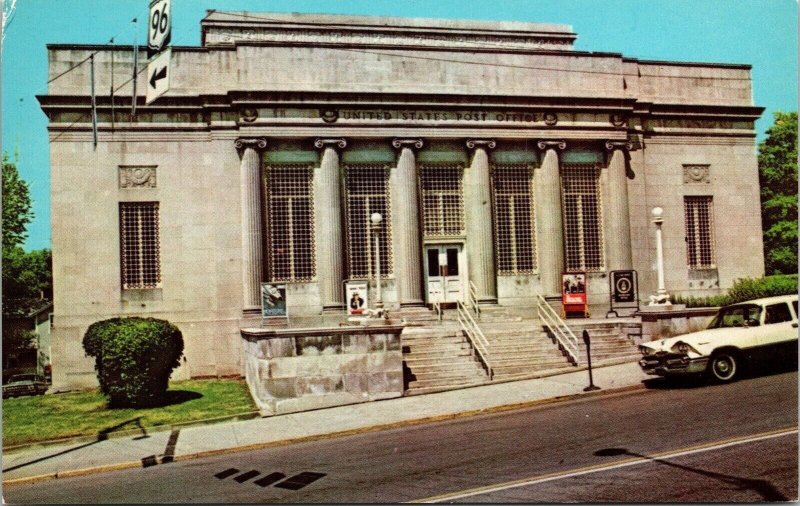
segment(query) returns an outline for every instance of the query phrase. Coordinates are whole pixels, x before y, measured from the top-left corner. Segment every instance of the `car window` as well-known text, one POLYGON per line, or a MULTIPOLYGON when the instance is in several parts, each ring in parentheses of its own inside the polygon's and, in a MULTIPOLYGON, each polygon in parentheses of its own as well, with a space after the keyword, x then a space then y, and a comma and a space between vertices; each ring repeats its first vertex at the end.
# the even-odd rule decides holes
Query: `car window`
POLYGON ((779 303, 766 306, 765 320, 765 324, 772 324, 790 321, 792 321, 793 318, 787 303, 779 303))
POLYGON ((796 300, 792 302, 792 304, 794 311, 795 315, 798 315, 798 301, 796 300))
POLYGON ((757 305, 749 305, 745 306, 734 306, 721 309, 720 311, 710 324, 709 328, 741 327, 746 325, 748 321, 753 320, 759 321, 760 317, 761 307, 757 305))

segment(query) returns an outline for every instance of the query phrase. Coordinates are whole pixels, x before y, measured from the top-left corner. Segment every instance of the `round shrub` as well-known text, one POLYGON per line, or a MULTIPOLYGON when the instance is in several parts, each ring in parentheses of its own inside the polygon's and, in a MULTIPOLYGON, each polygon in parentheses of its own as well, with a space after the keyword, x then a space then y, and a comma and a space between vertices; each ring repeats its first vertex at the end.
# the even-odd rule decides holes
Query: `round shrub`
POLYGON ((95 358, 95 367, 101 391, 108 399, 110 407, 147 407, 158 405, 165 397, 171 372, 178 366, 183 350, 183 339, 180 330, 168 321, 150 318, 129 317, 131 318, 115 318, 96 322, 87 329, 83 339, 83 346, 86 354, 95 358))

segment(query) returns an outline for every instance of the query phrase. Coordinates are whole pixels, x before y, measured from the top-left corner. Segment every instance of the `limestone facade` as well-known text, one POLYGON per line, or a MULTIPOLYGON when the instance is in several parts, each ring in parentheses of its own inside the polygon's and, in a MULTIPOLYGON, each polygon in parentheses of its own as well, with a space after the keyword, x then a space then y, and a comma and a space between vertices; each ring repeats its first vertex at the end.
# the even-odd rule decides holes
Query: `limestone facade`
POLYGON ((94 52, 96 90, 106 90, 133 75, 131 46, 48 45, 50 79, 78 65, 53 81, 39 100, 49 118, 54 286, 53 364, 55 385, 83 386, 95 383, 92 362, 82 354, 81 337, 90 323, 117 315, 143 315, 169 319, 183 330, 187 349, 178 377, 239 375, 244 368, 241 332, 258 312, 260 282, 286 283, 290 326, 321 326, 342 315, 347 303, 342 286, 347 279, 370 279, 370 302, 375 298, 373 235, 365 214, 380 210, 385 217, 381 239, 382 299, 390 310, 463 297, 472 289, 482 304, 531 306, 535 294, 558 295, 562 271, 587 270, 591 304, 607 304, 609 270, 637 269, 642 299, 655 291, 655 244, 650 209, 662 206, 666 285, 670 293, 705 295, 729 288, 737 278, 763 275, 763 265, 754 123, 764 109, 752 105, 750 66, 641 60, 613 53, 592 53, 573 50, 574 32, 562 25, 334 16, 211 12, 201 23, 203 46, 172 48, 170 91, 149 106, 144 106, 145 72, 139 73, 137 116, 131 117, 130 84, 111 96, 98 96, 98 144, 92 142, 89 63, 77 65, 94 52), (123 254, 123 242, 141 240, 140 222, 121 223, 122 208, 136 202, 155 215, 157 282, 124 279, 126 266, 154 261, 123 254))

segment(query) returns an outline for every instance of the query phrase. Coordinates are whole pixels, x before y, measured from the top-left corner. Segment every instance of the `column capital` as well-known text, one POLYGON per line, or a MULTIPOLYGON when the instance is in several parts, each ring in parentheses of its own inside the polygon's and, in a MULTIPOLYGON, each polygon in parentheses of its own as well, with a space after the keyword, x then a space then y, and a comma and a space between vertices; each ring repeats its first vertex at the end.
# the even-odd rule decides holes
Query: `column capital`
POLYGON ((421 149, 423 146, 423 141, 421 138, 413 139, 404 139, 396 138, 392 140, 392 146, 397 149, 406 148, 404 147, 411 148, 421 149))
POLYGON ((331 147, 340 149, 344 149, 347 145, 346 139, 342 138, 317 138, 314 142, 314 146, 319 149, 322 149, 326 147, 331 147))
POLYGON ((491 139, 469 139, 465 142, 468 149, 474 149, 478 148, 489 149, 494 149, 496 146, 496 142, 491 139))
POLYGON ((258 150, 264 150, 267 146, 267 142, 266 138, 260 137, 250 138, 240 137, 235 140, 234 144, 237 150, 240 150, 246 148, 250 148, 258 150))
POLYGON ((633 150, 633 145, 631 141, 619 141, 609 140, 605 142, 605 146, 606 150, 611 151, 617 149, 631 151, 633 150))
POLYGON ((540 150, 555 149, 564 150, 566 147, 566 140, 538 140, 537 145, 540 150))

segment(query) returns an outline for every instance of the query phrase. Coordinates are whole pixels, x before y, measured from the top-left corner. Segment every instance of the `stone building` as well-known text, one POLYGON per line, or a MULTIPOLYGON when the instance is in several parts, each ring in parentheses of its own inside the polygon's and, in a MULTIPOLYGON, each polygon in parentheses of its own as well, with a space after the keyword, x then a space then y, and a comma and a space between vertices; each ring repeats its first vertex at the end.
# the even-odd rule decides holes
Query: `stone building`
MULTIPOLYGON (((532 306, 535 295, 559 295, 562 272, 587 272, 590 303, 600 307, 608 302, 608 272, 620 269, 636 269, 643 299, 656 289, 653 207, 662 207, 666 284, 671 293, 708 295, 730 287, 737 278, 763 275, 763 264, 754 122, 764 110, 752 104, 750 65, 648 61, 617 54, 573 50, 576 35, 565 25, 292 14, 210 13, 201 21, 202 46, 172 48, 168 94, 145 106, 146 72, 139 73, 136 117, 131 106, 132 47, 49 44, 49 90, 38 99, 49 119, 55 316, 53 342, 54 383, 64 385, 94 384, 93 363, 82 354, 81 337, 91 322, 118 315, 145 315, 169 319, 182 329, 187 345, 180 377, 242 374, 240 329, 258 319, 261 281, 285 282, 292 326, 326 326, 345 312, 345 280, 375 280, 375 252, 369 217, 376 211, 384 217, 378 233, 384 305, 400 309, 465 298, 472 286, 481 305, 532 306), (97 142, 93 140, 90 90, 92 62, 97 96, 97 142)), ((147 57, 142 48, 139 60, 142 71, 147 57)))

